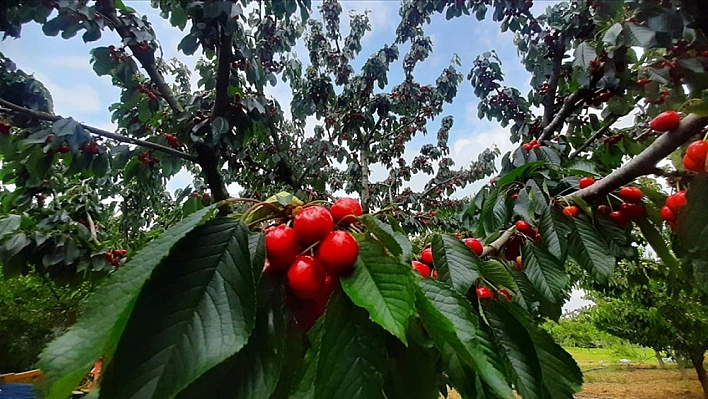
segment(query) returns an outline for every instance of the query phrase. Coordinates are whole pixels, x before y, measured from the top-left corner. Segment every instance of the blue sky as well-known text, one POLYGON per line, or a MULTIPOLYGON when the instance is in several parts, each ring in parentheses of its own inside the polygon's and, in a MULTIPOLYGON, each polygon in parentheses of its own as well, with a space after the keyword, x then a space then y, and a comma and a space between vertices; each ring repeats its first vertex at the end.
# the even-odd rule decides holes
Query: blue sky
MULTIPOLYGON (((44 36, 39 25, 31 23, 23 27, 21 40, 8 39, 0 43, 0 50, 26 72, 33 74, 48 87, 54 98, 55 112, 63 116, 71 116, 85 123, 112 131, 116 128, 110 121, 108 106, 118 98, 119 90, 112 86, 108 77, 98 77, 90 67, 90 50, 97 46, 119 45, 120 41, 115 32, 105 31, 101 41, 84 44, 79 35, 69 40, 44 36)), ((436 15, 425 29, 433 42, 433 55, 416 68, 416 77, 422 84, 433 83, 443 68, 448 65, 454 54, 459 55, 463 64, 459 71, 466 76, 475 57, 486 51, 495 50, 502 60, 507 85, 519 88, 522 93, 527 93, 529 77, 520 63, 510 33, 500 33, 499 24, 488 20, 478 22, 473 16, 446 21, 442 15, 436 15)), ((458 167, 477 159, 478 153, 495 144, 504 152, 513 147, 508 138, 508 131, 495 123, 477 119, 477 100, 468 81, 463 81, 454 104, 445 104, 443 115, 453 115, 455 123, 450 133, 450 145, 453 159, 458 167)), ((344 32, 348 31, 348 14, 351 9, 360 12, 368 10, 372 29, 363 39, 363 49, 356 63, 360 65, 384 44, 393 43, 398 22, 398 1, 342 1, 344 32)), ((176 57, 193 68, 200 54, 189 57, 177 52, 177 45, 186 33, 170 26, 146 0, 136 1, 124 0, 125 4, 148 16, 163 47, 165 58, 176 57)), ((428 142, 434 143, 439 119, 427 127, 434 134, 416 137, 410 144, 407 159, 411 159, 422 145, 428 142)), ((269 89, 269 94, 277 98, 287 113, 291 97, 288 86, 281 83, 269 89)), ((191 177, 184 173, 169 182, 168 188, 172 191, 191 182, 191 177)), ((399 62, 393 66, 389 78, 392 85, 401 82, 404 76, 399 62)), ((477 182, 456 194, 462 196, 473 194, 484 182, 477 182)), ((537 14, 556 1, 535 1, 534 10, 537 14)), ((424 175, 411 180, 411 187, 419 190, 427 180, 424 175)), ((387 171, 380 168, 373 168, 374 179, 386 177, 387 171)), ((567 307, 574 308, 582 304, 577 292, 567 307)), ((300 44, 295 50, 302 60, 307 54, 300 44)), ((313 8, 322 3, 314 1, 313 8)), ((406 48, 401 49, 401 59, 406 48)), ((314 120, 307 125, 314 126, 314 120)))

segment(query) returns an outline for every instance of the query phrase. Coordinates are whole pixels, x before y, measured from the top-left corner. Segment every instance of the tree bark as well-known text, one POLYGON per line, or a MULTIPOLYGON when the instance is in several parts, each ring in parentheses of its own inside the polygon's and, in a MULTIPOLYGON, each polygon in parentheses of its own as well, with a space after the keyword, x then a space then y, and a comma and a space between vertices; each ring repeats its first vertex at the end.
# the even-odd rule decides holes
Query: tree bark
POLYGON ((704 398, 708 399, 708 375, 706 374, 706 370, 704 366, 704 352, 699 352, 691 355, 691 361, 695 370, 697 374, 698 379, 701 384, 704 394, 704 398))
POLYGON ((655 354, 655 359, 656 357, 660 369, 664 369, 665 368, 665 364, 662 359, 660 351, 656 350, 654 350, 655 354))

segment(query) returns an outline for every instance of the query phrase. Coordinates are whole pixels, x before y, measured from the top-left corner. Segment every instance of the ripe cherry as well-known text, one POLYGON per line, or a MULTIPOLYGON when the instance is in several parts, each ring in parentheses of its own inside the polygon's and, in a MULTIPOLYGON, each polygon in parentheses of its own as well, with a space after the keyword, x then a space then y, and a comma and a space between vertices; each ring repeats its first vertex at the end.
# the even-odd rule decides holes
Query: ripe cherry
POLYGON ((491 290, 489 288, 485 287, 480 287, 476 288, 476 294, 479 299, 489 299, 493 298, 493 294, 491 290))
POLYGON ((303 245, 308 246, 326 237, 332 230, 334 226, 333 218, 330 212, 325 208, 321 206, 311 206, 305 208, 294 217, 293 229, 297 238, 303 245))
POLYGON ((300 299, 311 299, 315 298, 322 288, 325 282, 326 274, 324 269, 316 259, 311 256, 305 255, 296 258, 288 270, 287 275, 287 284, 291 291, 300 299))
POLYGON ((433 265, 433 259, 432 250, 429 246, 428 248, 423 249, 420 254, 420 260, 425 264, 430 266, 433 265))
POLYGON ((531 236, 533 235, 533 230, 529 223, 525 221, 521 220, 520 220, 515 223, 515 225, 517 230, 521 233, 531 236))
POLYGON ((330 275, 338 275, 348 271, 354 266, 358 256, 358 244, 354 237, 349 232, 343 231, 333 231, 324 239, 319 244, 316 257, 330 275))
POLYGON ((674 111, 665 111, 654 118, 650 123, 650 128, 656 131, 664 132, 672 130, 678 127, 680 123, 681 119, 680 115, 674 111))
POLYGON ((412 269, 420 273, 422 277, 426 278, 430 276, 431 275, 431 271, 430 267, 421 262, 417 261, 412 261, 412 269))
POLYGON ((268 230, 265 238, 266 254, 271 266, 270 270, 277 271, 285 271, 293 262, 300 252, 299 244, 293 229, 283 224, 268 230))
POLYGON ((663 206, 660 211, 660 215, 663 220, 670 222, 675 222, 676 220, 676 214, 667 206, 663 206))
POLYGON ((584 177, 579 180, 579 188, 582 189, 583 189, 590 186, 595 183, 595 179, 594 179, 590 177, 584 177))
POLYGON ((516 200, 518 198, 519 194, 518 193, 514 193, 510 196, 511 200, 516 200))
POLYGON ((438 275, 437 270, 433 269, 431 275, 432 278, 434 279, 438 279, 438 275))
POLYGON ((484 249, 483 246, 480 241, 475 238, 467 238, 463 240, 463 241, 467 247, 469 247, 478 257, 482 254, 484 249))
POLYGON ((622 212, 618 211, 614 211, 609 214, 609 216, 619 225, 624 225, 626 224, 628 220, 627 218, 622 212))
POLYGON ((705 166, 706 159, 708 155, 708 141, 704 140, 695 141, 688 145, 684 159, 684 166, 688 169, 694 171, 701 171, 705 166), (692 169, 686 166, 686 157, 691 159, 696 166, 692 169))
POLYGON ((609 215, 611 211, 611 208, 607 205, 599 205, 597 209, 598 212, 605 215, 609 215))
POLYGON ((331 206, 330 211, 335 223, 350 224, 356 221, 356 218, 349 215, 357 216, 361 216, 363 213, 362 207, 358 201, 352 198, 340 198, 331 206))
POLYGON ((512 297, 508 290, 502 288, 498 290, 498 293, 505 297, 507 301, 511 301, 512 299, 512 297))
POLYGON ((674 194, 667 197, 665 205, 675 214, 678 213, 681 208, 687 204, 686 195, 686 190, 681 190, 674 194))
POLYGON ((563 208, 563 214, 567 217, 575 217, 578 215, 579 211, 578 207, 574 205, 570 205, 563 208))
POLYGON ((686 154, 683 158, 682 162, 685 169, 691 171, 696 172, 700 172, 704 170, 704 168, 703 164, 700 164, 696 162, 693 158, 691 158, 687 155, 686 154))
POLYGON ((628 186, 621 189, 619 194, 621 199, 627 202, 632 203, 636 203, 640 202, 643 196, 642 192, 638 187, 628 186))
POLYGON ((631 220, 635 220, 645 216, 645 208, 641 204, 631 203, 622 203, 619 209, 621 213, 631 220))

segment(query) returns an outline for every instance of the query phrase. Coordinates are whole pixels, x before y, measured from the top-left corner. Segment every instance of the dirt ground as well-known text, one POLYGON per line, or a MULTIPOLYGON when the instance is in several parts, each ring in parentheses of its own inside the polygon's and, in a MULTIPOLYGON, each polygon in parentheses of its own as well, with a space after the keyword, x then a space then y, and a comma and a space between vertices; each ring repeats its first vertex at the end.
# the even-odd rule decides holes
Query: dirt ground
MULTIPOLYGON (((582 391, 576 395, 576 399, 703 399, 701 387, 693 370, 686 370, 682 373, 675 368, 663 370, 651 367, 642 367, 612 366, 607 368, 586 370, 584 374, 585 381, 582 391)), ((451 392, 448 399, 460 399, 456 392, 451 392)))
POLYGON ((605 369, 586 371, 584 375, 585 383, 582 390, 575 398, 582 399, 665 399, 673 398, 690 399, 703 399, 701 387, 693 370, 686 370, 682 373, 676 369, 663 370, 655 368, 613 367, 605 369))

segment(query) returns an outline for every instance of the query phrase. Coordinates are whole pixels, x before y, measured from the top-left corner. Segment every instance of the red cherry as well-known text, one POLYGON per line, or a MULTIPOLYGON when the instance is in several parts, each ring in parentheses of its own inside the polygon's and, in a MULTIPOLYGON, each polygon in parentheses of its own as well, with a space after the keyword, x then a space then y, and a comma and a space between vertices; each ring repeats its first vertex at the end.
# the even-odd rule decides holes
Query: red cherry
POLYGON ((563 214, 567 217, 574 217, 578 215, 579 211, 578 207, 574 205, 570 205, 572 206, 567 206, 563 208, 563 214))
POLYGON ((325 270, 316 259, 311 256, 305 255, 297 257, 288 270, 287 277, 287 284, 291 291, 300 299, 312 299, 316 297, 324 285, 326 276, 325 270))
POLYGON ((277 271, 285 271, 293 262, 300 252, 299 244, 293 229, 285 225, 280 225, 268 230, 265 238, 266 254, 271 266, 270 270, 277 271))
POLYGON ((438 279, 438 275, 437 270, 432 270, 432 271, 431 275, 433 279, 438 279))
POLYGON ((517 199, 519 195, 518 193, 514 193, 509 197, 513 200, 517 199))
POLYGON ((425 264, 431 266, 434 264, 433 261, 432 249, 429 247, 422 250, 419 256, 421 261, 425 264))
POLYGON ((520 220, 515 223, 515 225, 517 230, 521 233, 531 236, 533 235, 533 230, 529 223, 525 221, 521 220, 520 220))
POLYGON ((624 225, 628 222, 627 218, 622 212, 618 211, 614 211, 609 214, 609 216, 619 225, 624 225))
POLYGON ((687 204, 687 200, 685 196, 687 191, 683 190, 667 197, 666 201, 666 205, 674 214, 678 213, 681 208, 687 204))
POLYGON ((512 297, 508 290, 502 288, 498 290, 499 294, 500 294, 505 297, 507 301, 511 301, 512 299, 512 297))
POLYGON ((582 189, 583 189, 590 186, 595 183, 595 179, 594 179, 590 177, 584 177, 579 180, 579 188, 582 189))
POLYGON ((675 222, 676 220, 676 214, 667 206, 663 206, 660 211, 660 215, 663 220, 671 222, 675 222))
POLYGON ((673 130, 679 126, 681 119, 680 115, 674 111, 665 111, 654 118, 650 123, 650 128, 657 131, 663 132, 673 130))
POLYGON ((609 215, 611 211, 611 208, 607 205, 599 205, 597 209, 598 212, 605 215, 609 215))
POLYGON ((489 288, 485 287, 477 287, 476 290, 477 297, 480 299, 488 299, 493 298, 493 294, 491 290, 489 288))
POLYGON ((511 261, 515 260, 520 253, 523 240, 520 236, 516 235, 505 245, 505 258, 511 261))
POLYGON ((338 223, 350 224, 357 220, 349 215, 360 216, 363 214, 362 207, 358 201, 352 198, 340 198, 331 206, 330 211, 334 221, 338 223))
POLYGON ((483 252, 483 246, 480 241, 475 238, 467 238, 463 240, 463 241, 467 247, 468 247, 478 256, 480 256, 483 252))
POLYGON ((341 274, 351 269, 356 261, 358 256, 358 244, 354 237, 349 232, 343 231, 333 231, 324 239, 319 244, 316 257, 330 275, 336 275, 341 274))
POLYGON ((700 172, 704 170, 704 164, 697 163, 695 160, 687 155, 685 155, 682 162, 685 169, 695 172, 700 172))
POLYGON ((705 164, 706 158, 708 154, 708 141, 704 140, 695 141, 688 145, 686 152, 686 156, 687 156, 693 160, 695 164, 700 165, 702 170, 705 164))
POLYGON ((431 271, 430 267, 421 262, 417 261, 412 261, 412 269, 420 273, 422 277, 426 278, 430 276, 431 275, 431 271))
POLYGON ((624 203, 620 205, 620 212, 624 215, 631 220, 635 220, 645 216, 645 208, 641 204, 631 203, 624 203))
POLYGON ((627 202, 632 203, 636 203, 640 202, 643 196, 642 192, 638 187, 628 186, 621 189, 619 194, 621 199, 627 202))
POLYGON ((330 212, 325 208, 321 206, 311 206, 305 208, 295 216, 293 226, 294 231, 297 238, 303 245, 308 246, 326 237, 332 230, 334 226, 333 218, 330 212))
POLYGON ((522 145, 522 148, 527 151, 529 151, 533 149, 533 144, 527 143, 526 143, 522 145))

